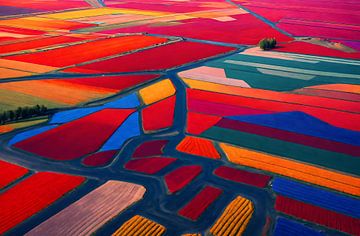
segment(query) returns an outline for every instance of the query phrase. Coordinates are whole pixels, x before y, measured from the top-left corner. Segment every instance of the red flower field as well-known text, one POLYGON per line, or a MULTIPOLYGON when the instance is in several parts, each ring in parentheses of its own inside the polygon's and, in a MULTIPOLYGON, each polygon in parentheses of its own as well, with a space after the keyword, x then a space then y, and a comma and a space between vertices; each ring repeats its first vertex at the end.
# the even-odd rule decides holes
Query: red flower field
POLYGON ((193 220, 197 220, 206 209, 221 195, 222 191, 223 190, 214 187, 208 186, 207 186, 199 192, 189 203, 182 208, 179 212, 180 215, 190 219, 193 220))
POLYGON ((15 146, 26 151, 54 160, 70 160, 75 159, 95 151, 99 149, 101 146, 122 123, 134 110, 130 109, 106 109, 65 124, 36 136, 18 143, 15 146), (74 145, 75 142, 79 145, 74 145))
POLYGON ((0 216, 1 220, 0 229, 0 233, 2 234, 33 215, 42 210, 84 182, 85 178, 83 177, 73 176, 47 172, 40 172, 31 176, 0 195, 0 209, 1 207, 0 216))

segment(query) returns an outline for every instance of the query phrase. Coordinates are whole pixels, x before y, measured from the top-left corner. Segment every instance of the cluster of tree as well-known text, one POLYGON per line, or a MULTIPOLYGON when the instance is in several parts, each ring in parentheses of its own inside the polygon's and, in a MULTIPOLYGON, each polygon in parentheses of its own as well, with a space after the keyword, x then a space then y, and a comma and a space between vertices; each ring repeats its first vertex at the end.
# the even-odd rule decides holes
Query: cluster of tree
POLYGON ((15 110, 10 110, 0 113, 0 124, 4 124, 7 122, 15 121, 17 120, 24 119, 36 116, 46 115, 48 110, 46 106, 42 105, 37 105, 35 106, 31 107, 25 106, 27 107, 19 107, 15 110))
POLYGON ((259 47, 264 50, 268 50, 272 49, 276 47, 277 42, 275 38, 266 38, 262 39, 259 43, 259 47))

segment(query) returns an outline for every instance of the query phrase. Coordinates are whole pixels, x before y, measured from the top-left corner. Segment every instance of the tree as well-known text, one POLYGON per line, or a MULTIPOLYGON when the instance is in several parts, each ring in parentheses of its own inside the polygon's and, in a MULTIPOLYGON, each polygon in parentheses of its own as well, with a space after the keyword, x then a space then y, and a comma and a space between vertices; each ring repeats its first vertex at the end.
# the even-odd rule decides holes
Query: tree
POLYGON ((5 124, 5 122, 6 122, 8 118, 7 117, 7 113, 6 112, 2 112, 0 115, 0 124, 5 124))
POLYGON ((35 108, 36 110, 36 106, 32 106, 34 107, 29 107, 28 113, 30 117, 31 117, 37 114, 35 108))
POLYGON ((271 38, 270 37, 269 42, 271 48, 275 48, 277 43, 276 39, 275 38, 271 38))
POLYGON ((20 107, 18 107, 15 112, 15 115, 16 119, 20 119, 22 114, 22 108, 20 107))
POLYGON ((46 114, 47 110, 47 107, 43 105, 41 105, 40 110, 40 114, 46 114))
POLYGON ((40 114, 41 112, 41 108, 39 104, 38 103, 35 107, 35 114, 40 114))
POLYGON ((24 107, 22 110, 22 116, 20 117, 24 118, 27 118, 29 115, 29 107, 24 107))
POLYGON ((5 122, 9 120, 8 113, 4 111, 3 114, 3 118, 5 122))
POLYGON ((268 50, 272 49, 276 47, 277 42, 275 38, 263 38, 259 43, 259 47, 264 50, 268 50))
POLYGON ((15 112, 13 110, 9 110, 11 111, 8 111, 8 117, 10 120, 14 120, 15 118, 15 112))

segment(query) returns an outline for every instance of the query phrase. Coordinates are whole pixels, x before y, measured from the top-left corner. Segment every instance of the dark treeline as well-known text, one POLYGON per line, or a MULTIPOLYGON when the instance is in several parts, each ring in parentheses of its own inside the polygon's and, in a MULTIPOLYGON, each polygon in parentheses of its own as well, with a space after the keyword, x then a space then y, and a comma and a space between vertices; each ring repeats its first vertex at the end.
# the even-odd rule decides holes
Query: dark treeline
POLYGON ((26 107, 19 107, 15 110, 10 110, 0 113, 0 124, 4 124, 8 122, 24 119, 36 116, 46 115, 48 110, 46 106, 42 105, 36 105, 32 107, 24 106, 26 107))

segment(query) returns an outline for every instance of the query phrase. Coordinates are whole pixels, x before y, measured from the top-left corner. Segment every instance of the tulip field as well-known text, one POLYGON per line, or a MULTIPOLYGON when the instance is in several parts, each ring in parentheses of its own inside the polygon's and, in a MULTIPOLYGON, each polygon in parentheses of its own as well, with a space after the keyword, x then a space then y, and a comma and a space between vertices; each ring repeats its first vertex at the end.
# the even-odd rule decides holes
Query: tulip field
POLYGON ((351 0, 312 1, 308 0, 157 0, 0 0, 0 235, 59 236, 69 235, 160 236, 217 236, 240 235, 249 236, 360 235, 360 2, 351 0), (260 40, 275 42, 273 49, 261 47, 260 40))

